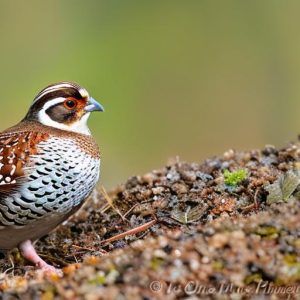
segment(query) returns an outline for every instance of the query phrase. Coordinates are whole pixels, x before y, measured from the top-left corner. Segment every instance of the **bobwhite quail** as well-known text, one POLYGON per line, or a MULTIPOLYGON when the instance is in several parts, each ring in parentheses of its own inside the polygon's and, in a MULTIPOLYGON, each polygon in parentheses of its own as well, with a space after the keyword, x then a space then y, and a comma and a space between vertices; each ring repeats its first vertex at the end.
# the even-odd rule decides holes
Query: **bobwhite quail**
POLYGON ((87 126, 87 121, 91 112, 96 111, 103 111, 103 107, 91 97, 85 89, 72 82, 62 82, 50 85, 41 91, 35 98, 25 118, 18 124, 0 133, 0 250, 6 251, 18 246, 23 257, 35 264, 38 268, 51 269, 53 268, 40 258, 33 247, 32 242, 48 233, 78 210, 92 191, 99 177, 100 167, 100 155, 98 147, 87 126))

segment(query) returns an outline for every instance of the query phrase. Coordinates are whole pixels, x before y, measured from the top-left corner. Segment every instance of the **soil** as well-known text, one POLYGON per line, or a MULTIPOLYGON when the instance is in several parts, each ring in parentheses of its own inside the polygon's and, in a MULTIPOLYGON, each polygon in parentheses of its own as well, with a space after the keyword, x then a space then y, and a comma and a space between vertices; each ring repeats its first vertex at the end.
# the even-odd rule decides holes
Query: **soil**
POLYGON ((23 260, 17 250, 12 251, 9 256, 1 258, 0 290, 2 299, 182 299, 300 299, 300 211, 298 171, 300 167, 300 144, 294 142, 281 150, 267 145, 263 150, 240 152, 229 150, 223 156, 211 158, 200 164, 175 161, 161 169, 141 176, 132 177, 124 184, 107 194, 102 187, 96 190, 79 213, 36 243, 37 252, 49 263, 64 270, 63 277, 38 271, 23 260), (244 169, 246 176, 236 182, 224 179, 225 169, 233 173, 244 169), (296 182, 293 186, 285 181, 287 172, 296 172, 296 182), (272 193, 280 196, 270 198, 272 193))

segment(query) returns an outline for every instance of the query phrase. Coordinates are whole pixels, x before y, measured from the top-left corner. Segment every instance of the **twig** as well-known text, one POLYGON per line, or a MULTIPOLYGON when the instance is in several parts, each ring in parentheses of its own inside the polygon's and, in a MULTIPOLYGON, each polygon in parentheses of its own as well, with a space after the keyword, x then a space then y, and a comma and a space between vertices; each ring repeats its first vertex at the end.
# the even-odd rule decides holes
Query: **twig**
POLYGON ((15 268, 13 259, 10 253, 8 254, 8 258, 11 264, 11 267, 4 271, 4 274, 6 274, 11 271, 12 271, 12 275, 14 276, 14 270, 15 268))
POLYGON ((259 207, 258 201, 257 200, 258 192, 261 190, 257 189, 255 192, 254 197, 254 203, 251 204, 242 208, 243 213, 246 213, 252 210, 253 209, 258 209, 259 207))
POLYGON ((84 247, 76 245, 72 245, 72 247, 79 249, 86 250, 91 252, 95 252, 97 250, 90 248, 84 247))
POLYGON ((107 193, 104 187, 102 186, 101 185, 100 191, 104 197, 110 207, 117 212, 124 222, 126 220, 119 210, 115 207, 112 200, 107 193))
POLYGON ((107 204, 101 209, 100 213, 103 214, 104 213, 112 207, 108 204, 107 204))
POLYGON ((104 197, 110 207, 114 208, 113 202, 112 200, 107 193, 104 187, 102 185, 100 188, 100 192, 104 197))
POLYGON ((136 204, 130 208, 123 216, 123 218, 126 218, 127 215, 135 209, 138 205, 139 204, 136 204))
POLYGON ((100 244, 105 244, 120 240, 127 236, 136 234, 140 232, 142 232, 148 229, 153 226, 153 225, 157 223, 157 220, 152 220, 142 225, 127 231, 112 237, 107 239, 100 242, 100 244))
POLYGON ((67 266, 68 264, 67 262, 59 258, 44 254, 39 254, 39 256, 46 259, 47 260, 55 263, 62 266, 67 266))
POLYGON ((72 247, 79 249, 86 250, 86 251, 95 252, 97 251, 102 252, 100 253, 104 255, 107 254, 107 251, 103 250, 104 249, 97 250, 90 248, 80 246, 76 245, 72 245, 72 247))

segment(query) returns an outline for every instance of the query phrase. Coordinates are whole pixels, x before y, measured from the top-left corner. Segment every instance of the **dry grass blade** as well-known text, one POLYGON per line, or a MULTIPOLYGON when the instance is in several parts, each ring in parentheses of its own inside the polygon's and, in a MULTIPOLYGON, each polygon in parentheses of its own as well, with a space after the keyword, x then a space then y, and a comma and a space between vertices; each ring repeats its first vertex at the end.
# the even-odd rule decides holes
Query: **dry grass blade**
MULTIPOLYGON (((109 207, 111 207, 114 211, 118 212, 117 213, 122 219, 124 221, 126 220, 119 210, 114 206, 113 201, 106 191, 104 187, 102 185, 100 188, 100 192, 103 196, 104 198, 107 202, 109 207)), ((108 207, 107 208, 106 206, 104 211, 107 211, 108 207)))

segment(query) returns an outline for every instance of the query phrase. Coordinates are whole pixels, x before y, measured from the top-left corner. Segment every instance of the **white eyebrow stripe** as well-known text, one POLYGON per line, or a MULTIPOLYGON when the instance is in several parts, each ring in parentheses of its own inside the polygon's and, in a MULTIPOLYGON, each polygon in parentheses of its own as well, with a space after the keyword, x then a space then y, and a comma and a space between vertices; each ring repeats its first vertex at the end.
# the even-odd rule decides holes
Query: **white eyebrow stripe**
POLYGON ((58 90, 62 88, 75 88, 74 86, 70 84, 65 83, 63 84, 58 84, 54 86, 51 86, 45 89, 38 94, 34 100, 32 104, 34 104, 35 103, 45 95, 50 92, 52 92, 58 90))
POLYGON ((55 106, 56 104, 63 103, 65 99, 61 97, 57 98, 51 100, 44 104, 43 109, 42 107, 42 111, 45 111, 52 106, 55 106))

